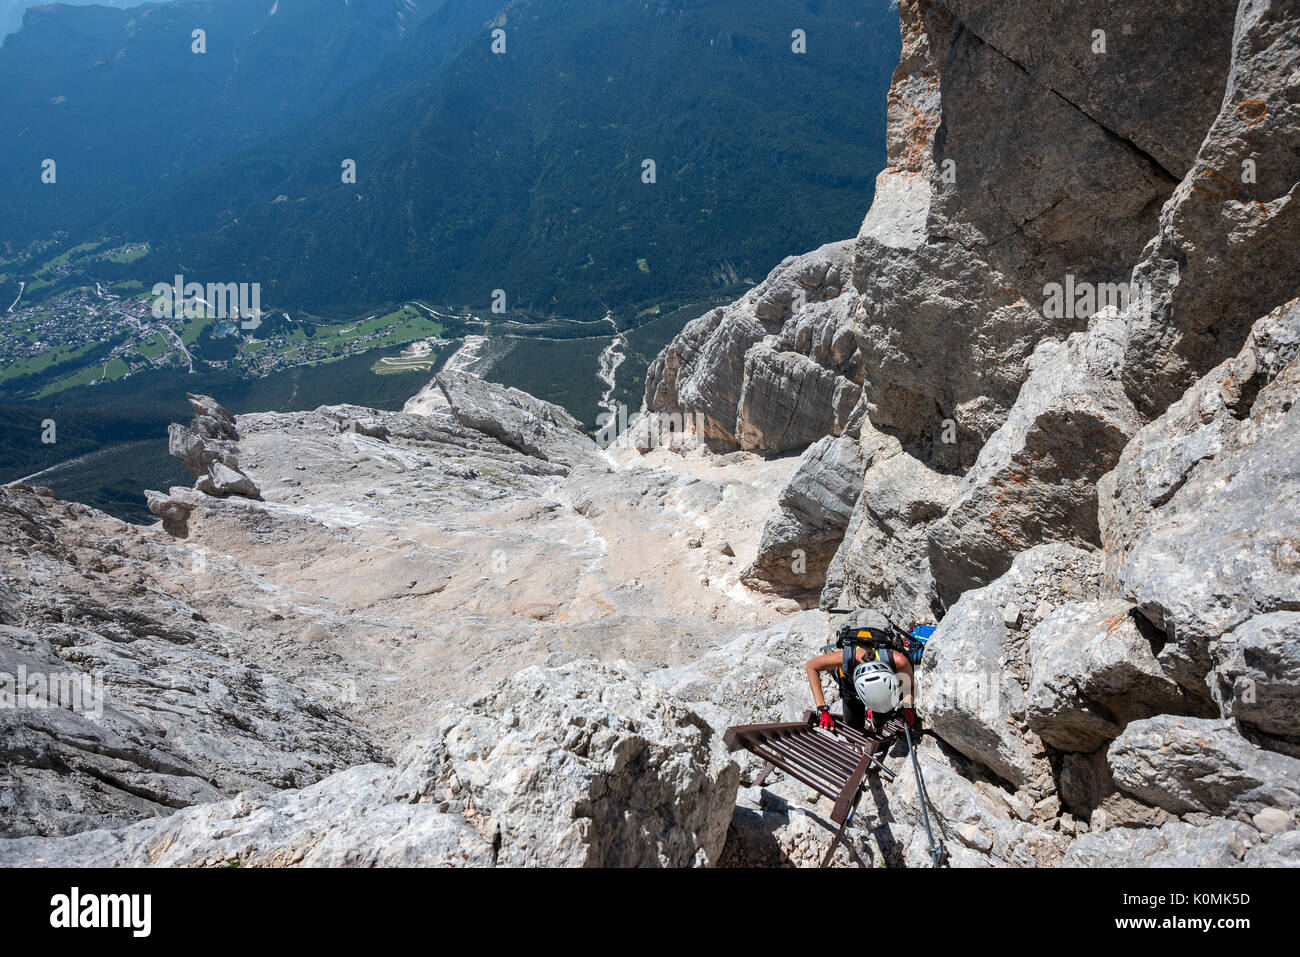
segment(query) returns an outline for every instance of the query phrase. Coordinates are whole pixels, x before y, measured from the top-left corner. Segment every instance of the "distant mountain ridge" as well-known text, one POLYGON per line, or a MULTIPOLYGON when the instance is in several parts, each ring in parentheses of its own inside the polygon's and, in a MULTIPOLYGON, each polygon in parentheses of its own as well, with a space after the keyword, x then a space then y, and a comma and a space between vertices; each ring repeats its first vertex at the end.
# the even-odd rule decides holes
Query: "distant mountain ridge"
POLYGON ((183 271, 263 284, 264 296, 275 303, 337 314, 419 295, 487 311, 493 289, 504 289, 510 309, 575 316, 692 293, 763 274, 790 250, 852 231, 884 161, 884 93, 899 47, 896 13, 882 0, 866 6, 848 0, 737 2, 592 3, 578 0, 455 0, 442 4, 357 0, 325 15, 299 1, 210 0, 128 11, 60 9, 11 39, 0 54, 0 75, 22 94, 0 109, 0 123, 23 132, 0 174, 17 186, 4 203, 5 235, 11 246, 61 228, 75 235, 92 229, 150 241, 154 253, 137 265, 142 281, 183 271), (109 106, 138 89, 154 92, 160 103, 120 121, 109 106), (189 30, 201 10, 211 24, 205 60, 189 53, 189 30), (57 192, 38 182, 42 157, 63 156, 57 192), (50 77, 84 77, 80 95, 59 93, 50 77), (138 56, 146 43, 167 46, 166 59, 138 56), (342 182, 343 160, 357 161, 357 183, 342 182), (491 30, 504 29, 505 53, 493 53, 491 30), (655 162, 655 183, 641 182, 645 160, 655 162))
MULTIPOLYGON (((6 36, 17 31, 21 27, 26 10, 33 7, 47 5, 51 0, 0 0, 0 41, 6 36)), ((130 0, 60 0, 62 5, 75 6, 95 5, 113 7, 124 7, 134 5, 130 0)))
POLYGON ((220 157, 257 142, 318 109, 324 97, 355 82, 440 0, 353 0, 320 4, 309 0, 196 0, 126 9, 48 5, 28 9, 23 29, 0 46, 0 124, 13 135, 0 161, 0 178, 7 184, 0 208, 5 225, 0 240, 14 246, 64 229, 77 238, 91 235, 116 211, 220 157), (41 179, 45 160, 55 161, 55 184, 41 179), (195 53, 195 31, 202 31, 203 53, 195 53))

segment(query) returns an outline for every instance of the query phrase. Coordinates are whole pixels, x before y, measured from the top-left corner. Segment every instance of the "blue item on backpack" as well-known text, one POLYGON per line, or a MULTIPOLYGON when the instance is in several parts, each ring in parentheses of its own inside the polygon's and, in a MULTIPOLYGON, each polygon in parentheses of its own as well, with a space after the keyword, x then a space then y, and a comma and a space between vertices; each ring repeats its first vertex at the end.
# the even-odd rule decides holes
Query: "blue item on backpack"
POLYGON ((910 634, 903 638, 901 652, 915 665, 920 664, 928 641, 937 626, 921 625, 913 628, 910 634))

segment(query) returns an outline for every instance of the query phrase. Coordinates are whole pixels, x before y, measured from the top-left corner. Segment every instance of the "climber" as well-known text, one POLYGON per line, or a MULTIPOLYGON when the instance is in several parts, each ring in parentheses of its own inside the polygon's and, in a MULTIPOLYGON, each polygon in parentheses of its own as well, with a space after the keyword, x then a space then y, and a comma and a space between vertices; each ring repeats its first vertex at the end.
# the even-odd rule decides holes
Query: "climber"
POLYGON ((824 653, 809 660, 806 669, 813 699, 819 713, 818 725, 833 732, 835 723, 825 702, 821 680, 821 672, 833 670, 840 689, 845 723, 863 733, 869 720, 875 728, 901 708, 903 718, 909 727, 915 723, 913 666, 907 655, 897 650, 888 636, 892 630, 884 620, 877 617, 841 627, 837 650, 823 649, 824 653))

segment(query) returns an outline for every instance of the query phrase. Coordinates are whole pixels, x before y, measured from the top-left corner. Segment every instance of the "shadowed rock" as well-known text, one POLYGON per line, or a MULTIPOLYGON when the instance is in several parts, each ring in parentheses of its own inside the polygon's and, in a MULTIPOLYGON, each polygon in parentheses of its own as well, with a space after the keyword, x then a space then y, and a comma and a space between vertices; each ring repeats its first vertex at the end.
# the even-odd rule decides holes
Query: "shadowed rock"
POLYGON ((769 517, 764 527, 757 557, 742 578, 755 585, 767 584, 805 590, 818 589, 824 584, 826 569, 839 545, 852 512, 863 464, 858 442, 848 437, 826 437, 811 446, 803 455, 778 501, 778 510, 769 517))
POLYGON ((950 602, 968 588, 985 584, 1003 572, 1017 553, 1040 542, 1060 541, 1084 546, 1101 544, 1097 520, 1097 481, 1115 465, 1127 441, 1143 424, 1118 383, 1117 376, 1123 354, 1123 317, 1109 311, 1096 317, 1089 332, 1076 334, 1064 345, 1046 344, 1036 352, 1036 367, 1002 427, 985 445, 947 512, 929 531, 930 560, 941 598, 950 602))

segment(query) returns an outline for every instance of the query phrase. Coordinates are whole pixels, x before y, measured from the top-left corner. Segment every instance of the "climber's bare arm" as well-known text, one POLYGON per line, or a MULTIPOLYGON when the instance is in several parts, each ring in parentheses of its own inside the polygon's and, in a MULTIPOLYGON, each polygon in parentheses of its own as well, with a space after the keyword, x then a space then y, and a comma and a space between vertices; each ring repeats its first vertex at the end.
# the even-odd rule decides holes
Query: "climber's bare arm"
POLYGON ((914 696, 914 671, 910 660, 903 654, 894 651, 894 661, 897 671, 904 683, 903 706, 915 709, 914 696))
POLYGON ((821 672, 830 670, 839 665, 841 661, 841 655, 837 653, 828 653, 810 659, 805 666, 814 703, 817 708, 826 706, 821 683, 821 672))

